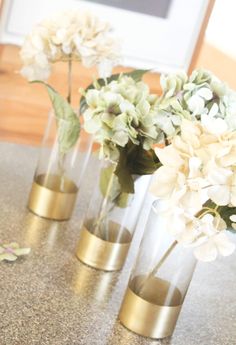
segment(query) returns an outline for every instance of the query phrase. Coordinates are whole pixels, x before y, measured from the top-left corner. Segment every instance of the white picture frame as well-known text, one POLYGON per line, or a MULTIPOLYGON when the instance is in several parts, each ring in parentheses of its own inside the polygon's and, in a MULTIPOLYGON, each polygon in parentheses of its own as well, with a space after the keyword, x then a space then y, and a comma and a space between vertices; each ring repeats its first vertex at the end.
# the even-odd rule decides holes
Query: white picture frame
POLYGON ((104 18, 112 23, 117 35, 123 43, 123 65, 138 68, 146 68, 165 73, 180 70, 188 70, 191 64, 202 28, 204 22, 206 17, 211 0, 172 0, 168 14, 166 18, 162 18, 122 9, 82 0, 42 0, 38 1, 26 0, 3 0, 0 24, 0 43, 20 45, 24 42, 24 36, 31 31, 32 27, 38 22, 49 15, 63 9, 78 8, 86 8, 96 13, 99 17, 104 18))

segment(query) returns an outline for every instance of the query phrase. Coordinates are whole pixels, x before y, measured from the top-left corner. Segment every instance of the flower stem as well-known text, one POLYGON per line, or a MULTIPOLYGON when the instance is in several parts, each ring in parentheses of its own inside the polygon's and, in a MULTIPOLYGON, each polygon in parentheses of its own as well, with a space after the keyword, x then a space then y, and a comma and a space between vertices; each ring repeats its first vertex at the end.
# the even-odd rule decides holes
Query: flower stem
POLYGON ((99 216, 96 221, 94 225, 94 233, 95 235, 100 233, 101 236, 104 236, 104 240, 108 240, 108 236, 109 236, 107 227, 107 219, 110 213, 113 209, 113 207, 111 207, 111 209, 107 211, 107 206, 109 202, 109 196, 111 192, 114 180, 114 170, 108 183, 108 184, 105 198, 104 198, 99 214, 99 216), (104 221, 106 222, 104 232, 105 232, 104 234, 101 228, 102 228, 102 224, 104 221))
POLYGON ((200 212, 199 211, 196 215, 196 217, 200 219, 207 214, 213 214, 217 217, 220 217, 220 214, 217 212, 218 206, 214 207, 216 208, 204 207, 202 208, 200 212), (201 211, 205 210, 204 212, 201 211))
POLYGON ((58 165, 58 169, 60 180, 60 191, 63 192, 64 192, 65 188, 65 170, 64 166, 65 162, 65 154, 63 153, 59 153, 58 165))
POLYGON ((159 261, 151 271, 141 283, 137 292, 140 296, 145 286, 151 278, 155 276, 158 271, 167 259, 174 249, 178 243, 176 240, 170 245, 170 246, 167 250, 163 255, 159 261))
POLYGON ((72 86, 72 61, 71 57, 68 61, 68 94, 67 99, 68 103, 72 104, 71 103, 71 102, 72 86))

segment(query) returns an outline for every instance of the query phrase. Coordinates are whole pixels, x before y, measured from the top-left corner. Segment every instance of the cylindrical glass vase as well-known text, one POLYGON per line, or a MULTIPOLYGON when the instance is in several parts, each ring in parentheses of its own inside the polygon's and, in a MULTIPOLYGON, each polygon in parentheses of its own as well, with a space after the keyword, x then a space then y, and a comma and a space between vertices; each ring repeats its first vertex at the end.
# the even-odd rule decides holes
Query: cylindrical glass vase
POLYGON ((131 274, 127 290, 125 294, 119 314, 119 318, 121 322, 125 327, 138 334, 149 338, 159 339, 171 336, 174 331, 177 320, 197 262, 190 248, 185 248, 173 239, 173 236, 162 230, 163 217, 161 213, 161 201, 155 201, 152 206, 146 226, 136 262, 131 274))
POLYGON ((38 162, 28 202, 28 208, 34 213, 39 216, 46 218, 60 221, 69 219, 73 211, 77 195, 82 177, 85 171, 87 162, 92 148, 92 136, 88 134, 81 128, 79 134, 74 130, 73 125, 67 120, 57 119, 52 111, 50 112, 48 122, 42 143, 38 162))
MULTIPOLYGON (((82 227, 76 253, 78 259, 89 266, 106 271, 113 271, 120 270, 123 266, 126 259, 133 235, 149 185, 151 177, 150 175, 134 177, 135 181, 134 185, 135 193, 133 194, 121 193, 117 176, 114 173, 115 169, 115 165, 107 161, 100 162, 100 169, 98 181, 95 183, 90 202, 82 227)), ((97 170, 99 167, 95 167, 97 170)))

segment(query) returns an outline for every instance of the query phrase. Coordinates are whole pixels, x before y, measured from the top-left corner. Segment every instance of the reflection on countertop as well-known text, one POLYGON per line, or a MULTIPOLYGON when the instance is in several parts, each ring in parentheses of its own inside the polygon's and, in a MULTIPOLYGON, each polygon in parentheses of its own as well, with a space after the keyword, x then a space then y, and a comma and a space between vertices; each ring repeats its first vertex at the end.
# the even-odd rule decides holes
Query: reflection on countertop
MULTIPOLYGON (((105 272, 97 271, 82 264, 74 255, 86 198, 86 192, 80 196, 73 218, 68 222, 53 222, 38 217, 27 210, 26 205, 38 152, 36 148, 4 143, 0 143, 1 164, 0 169, 0 207, 1 211, 0 238, 4 241, 15 240, 23 246, 28 246, 32 248, 31 254, 12 263, 0 262, 0 345, 9 345, 135 345, 161 344, 182 345, 232 345, 236 343, 235 329, 236 325, 235 293, 236 277, 236 254, 210 264, 199 264, 195 274, 173 337, 162 341, 154 341, 135 335, 123 327, 117 320, 118 311, 125 291, 131 267, 135 258, 138 244, 140 240, 141 228, 136 233, 126 265, 121 272, 105 272)), ((93 178, 88 174, 87 181, 93 178)))

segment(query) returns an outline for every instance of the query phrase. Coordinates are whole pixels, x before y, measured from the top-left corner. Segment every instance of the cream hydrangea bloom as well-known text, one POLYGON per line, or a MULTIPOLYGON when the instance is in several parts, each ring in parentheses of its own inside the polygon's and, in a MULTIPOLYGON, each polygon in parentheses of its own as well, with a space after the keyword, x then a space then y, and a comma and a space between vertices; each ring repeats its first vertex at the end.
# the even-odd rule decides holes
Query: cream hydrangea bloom
POLYGON ((207 262, 212 261, 216 259, 218 254, 224 256, 228 256, 232 254, 235 249, 235 244, 231 242, 228 238, 226 234, 226 225, 224 221, 220 218, 214 217, 210 214, 207 214, 197 221, 199 222, 198 226, 197 231, 201 234, 195 245, 194 253, 197 259, 207 262))
POLYGON ((46 80, 49 76, 51 72, 52 64, 58 61, 77 60, 87 67, 98 66, 103 77, 111 73, 111 67, 119 61, 119 46, 117 41, 112 37, 110 25, 106 22, 102 21, 97 17, 88 12, 77 10, 73 10, 60 13, 39 23, 33 30, 31 34, 27 36, 24 44, 21 50, 20 55, 24 65, 21 71, 22 75, 29 80, 46 80))
POLYGON ((184 72, 161 76, 161 83, 163 94, 158 103, 159 118, 159 125, 166 134, 168 138, 172 138, 176 134, 183 119, 196 120, 202 120, 205 115, 210 118, 212 125, 214 122, 217 127, 220 124, 229 129, 236 129, 236 93, 228 87, 209 71, 200 69, 193 71, 189 78, 184 72))
MULTIPOLYGON (((165 228, 170 230, 177 240, 184 245, 190 245, 195 247, 194 253, 198 259, 205 261, 210 261, 215 259, 218 253, 225 256, 231 254, 235 247, 229 240, 226 235, 226 224, 223 220, 220 211, 222 207, 230 208, 236 213, 236 172, 236 131, 229 131, 224 128, 212 127, 205 126, 199 122, 183 120, 180 129, 180 135, 174 138, 171 145, 161 149, 157 148, 156 153, 162 165, 155 174, 156 179, 151 189, 156 196, 165 200, 166 205, 166 209, 163 215, 166 219, 165 228), (210 199, 217 206, 213 209, 205 206, 210 199), (173 218, 176 222, 173 226, 173 218)), ((231 216, 229 220, 232 222, 236 221, 235 215, 231 216)))

